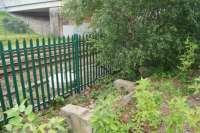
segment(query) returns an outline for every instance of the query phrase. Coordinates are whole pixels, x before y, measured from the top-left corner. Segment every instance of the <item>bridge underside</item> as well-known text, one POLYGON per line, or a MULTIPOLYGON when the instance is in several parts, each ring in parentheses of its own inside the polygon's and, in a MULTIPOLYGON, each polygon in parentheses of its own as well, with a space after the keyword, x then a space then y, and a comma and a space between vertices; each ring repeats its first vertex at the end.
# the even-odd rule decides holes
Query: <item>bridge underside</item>
POLYGON ((20 14, 30 16, 28 15, 32 16, 45 17, 49 17, 49 8, 45 8, 41 9, 36 9, 24 11, 23 11, 9 12, 15 14, 20 14))
POLYGON ((37 33, 44 35, 54 35, 58 36, 63 35, 62 26, 62 19, 60 11, 61 3, 60 1, 56 0, 48 0, 48 2, 40 2, 25 4, 13 5, 5 6, 3 9, 11 13, 19 18, 29 25, 32 30, 37 33))
POLYGON ((28 24, 33 31, 40 34, 45 35, 54 35, 58 36, 62 35, 62 19, 60 13, 59 7, 56 7, 54 8, 35 9, 26 11, 22 11, 12 12, 12 14, 16 16, 22 20, 27 24, 28 24))

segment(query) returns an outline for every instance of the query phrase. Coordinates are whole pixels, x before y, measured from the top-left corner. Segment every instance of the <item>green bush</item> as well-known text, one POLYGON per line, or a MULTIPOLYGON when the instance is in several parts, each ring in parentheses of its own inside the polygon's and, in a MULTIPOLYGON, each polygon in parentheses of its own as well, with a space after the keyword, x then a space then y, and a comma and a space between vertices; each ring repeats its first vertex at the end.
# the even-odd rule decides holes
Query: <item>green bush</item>
POLYGON ((19 33, 17 34, 22 33, 27 33, 31 32, 31 31, 28 25, 24 23, 24 22, 17 19, 16 18, 14 19, 6 18, 6 17, 2 20, 3 25, 3 29, 4 27, 5 31, 15 33, 19 33))
POLYGON ((179 58, 185 51, 186 46, 185 41, 188 37, 199 45, 200 36, 200 0, 170 0, 166 1, 162 0, 94 0, 65 0, 64 5, 63 12, 68 19, 72 19, 79 23, 85 20, 86 18, 91 17, 91 25, 95 31, 103 32, 103 37, 99 40, 96 41, 98 48, 101 53, 102 61, 109 61, 116 68, 122 71, 123 75, 129 78, 135 78, 135 76, 132 77, 133 73, 136 77, 140 74, 138 71, 140 67, 148 67, 150 66, 165 70, 169 70, 176 69, 180 62, 179 58))

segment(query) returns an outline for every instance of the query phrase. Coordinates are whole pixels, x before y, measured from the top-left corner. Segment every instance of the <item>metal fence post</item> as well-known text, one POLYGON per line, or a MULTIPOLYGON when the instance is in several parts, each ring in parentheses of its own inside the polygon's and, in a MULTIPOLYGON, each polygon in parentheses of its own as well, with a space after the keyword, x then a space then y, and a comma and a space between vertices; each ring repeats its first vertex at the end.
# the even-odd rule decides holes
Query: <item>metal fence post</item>
POLYGON ((75 93, 80 93, 80 78, 79 73, 80 75, 79 64, 79 54, 78 56, 79 50, 79 37, 76 33, 72 38, 72 55, 73 63, 74 79, 74 83, 75 93))

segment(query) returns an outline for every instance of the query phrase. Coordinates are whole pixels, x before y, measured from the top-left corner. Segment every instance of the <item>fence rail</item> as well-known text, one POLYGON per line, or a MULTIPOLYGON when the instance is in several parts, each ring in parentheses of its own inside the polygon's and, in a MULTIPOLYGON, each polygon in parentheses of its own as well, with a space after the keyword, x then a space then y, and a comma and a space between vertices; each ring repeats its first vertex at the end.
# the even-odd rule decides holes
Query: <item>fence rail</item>
POLYGON ((45 39, 33 41, 31 38, 29 42, 24 40, 21 48, 18 46, 20 45, 18 39, 14 45, 9 40, 8 45, 8 50, 4 50, 2 42, 0 42, 0 100, 1 108, 0 112, 6 111, 7 109, 11 108, 16 104, 20 104, 23 99, 28 99, 28 102, 33 105, 35 111, 39 111, 43 109, 47 109, 50 102, 54 100, 58 96, 66 96, 71 95, 74 93, 79 93, 87 87, 95 83, 96 80, 101 77, 110 74, 112 70, 109 64, 103 66, 97 60, 98 53, 92 46, 90 39, 99 39, 98 35, 88 35, 84 36, 74 35, 71 37, 67 37, 48 39, 48 41, 45 39))

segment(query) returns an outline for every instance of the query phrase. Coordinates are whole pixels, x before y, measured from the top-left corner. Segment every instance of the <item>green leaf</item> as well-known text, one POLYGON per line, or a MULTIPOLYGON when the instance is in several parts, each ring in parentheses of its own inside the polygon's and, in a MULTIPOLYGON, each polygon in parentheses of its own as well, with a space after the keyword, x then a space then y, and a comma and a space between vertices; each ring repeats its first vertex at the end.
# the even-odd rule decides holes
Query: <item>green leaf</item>
POLYGON ((32 122, 33 121, 38 117, 32 112, 33 113, 30 113, 27 117, 28 120, 32 122))
POLYGON ((19 110, 21 113, 25 111, 26 108, 24 104, 22 104, 19 106, 19 110))
POLYGON ((118 128, 114 123, 110 123, 110 128, 115 131, 119 130, 118 129, 118 128))
POLYGON ((46 129, 48 125, 47 124, 43 124, 38 127, 38 131, 42 132, 40 133, 45 133, 45 129, 46 129))
POLYGON ((66 129, 62 126, 58 126, 60 125, 56 126, 56 128, 60 131, 65 132, 63 131, 67 131, 67 129, 66 129))
POLYGON ((17 126, 20 125, 18 126, 24 125, 20 122, 22 122, 23 118, 19 116, 17 116, 15 117, 10 119, 8 123, 13 125, 17 126))
POLYGON ((28 115, 32 113, 33 107, 30 105, 26 108, 25 113, 27 115, 28 115))
POLYGON ((20 112, 19 112, 18 108, 13 108, 4 112, 7 116, 8 119, 14 117, 19 116, 20 112))

